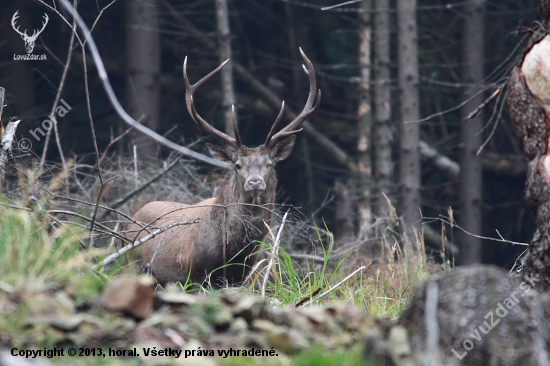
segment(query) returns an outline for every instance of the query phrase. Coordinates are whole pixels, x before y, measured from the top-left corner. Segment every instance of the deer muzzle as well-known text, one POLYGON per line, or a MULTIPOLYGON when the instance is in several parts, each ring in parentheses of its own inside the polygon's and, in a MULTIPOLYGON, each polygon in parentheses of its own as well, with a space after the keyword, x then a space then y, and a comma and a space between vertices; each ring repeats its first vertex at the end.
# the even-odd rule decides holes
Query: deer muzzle
POLYGON ((246 181, 245 185, 245 189, 247 192, 258 191, 263 191, 266 189, 266 185, 264 179, 260 177, 256 176, 257 177, 251 177, 246 181))

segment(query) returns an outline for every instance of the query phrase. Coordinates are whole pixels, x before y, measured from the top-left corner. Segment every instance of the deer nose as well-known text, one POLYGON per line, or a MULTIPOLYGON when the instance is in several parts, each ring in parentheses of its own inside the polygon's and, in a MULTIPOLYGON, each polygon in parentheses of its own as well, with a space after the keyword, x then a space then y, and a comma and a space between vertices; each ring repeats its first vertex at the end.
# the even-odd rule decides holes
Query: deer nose
POLYGON ((264 183, 263 179, 259 178, 255 178, 247 181, 247 185, 250 190, 257 190, 264 189, 264 183))

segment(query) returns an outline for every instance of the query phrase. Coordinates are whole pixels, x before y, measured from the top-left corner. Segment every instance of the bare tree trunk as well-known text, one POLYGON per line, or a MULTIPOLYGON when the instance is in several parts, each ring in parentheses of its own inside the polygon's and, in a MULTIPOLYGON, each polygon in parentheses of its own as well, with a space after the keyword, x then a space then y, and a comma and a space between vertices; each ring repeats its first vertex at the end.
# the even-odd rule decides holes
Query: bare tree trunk
POLYGON ((5 170, 6 166, 15 136, 16 129, 20 121, 18 120, 14 121, 10 121, 4 129, 2 121, 2 115, 5 99, 5 89, 2 87, 0 87, 0 195, 1 193, 1 188, 3 184, 5 175, 5 170))
MULTIPOLYGON (((459 218, 459 225, 470 233, 478 235, 482 235, 482 158, 476 156, 476 152, 482 142, 481 132, 484 118, 480 116, 463 123, 461 131, 461 160, 459 198, 460 205, 459 218)), ((464 44, 463 52, 464 58, 464 64, 463 79, 465 84, 470 85, 481 82, 484 76, 484 15, 485 9, 484 0, 474 0, 465 6, 465 18, 463 26, 464 44)), ((481 262, 481 252, 482 240, 478 238, 459 231, 457 237, 460 253, 457 263, 461 265, 481 262)), ((464 107, 461 112, 463 119, 485 100, 481 93, 471 102, 464 107)))
MULTIPOLYGON (((297 54, 298 47, 296 41, 295 23, 292 11, 292 5, 285 1, 285 7, 286 21, 288 28, 288 36, 290 52, 293 67, 292 68, 293 74, 292 85, 294 85, 292 96, 295 104, 298 105, 302 105, 302 101, 304 100, 303 93, 298 86, 301 84, 302 75, 305 75, 303 71, 301 60, 298 59, 298 52, 297 54)), ((304 208, 304 211, 309 212, 313 212, 314 192, 314 176, 311 161, 311 151, 307 139, 301 139, 300 144, 304 163, 305 173, 305 177, 307 181, 307 204, 304 208)))
MULTIPOLYGON (((234 137, 232 117, 232 107, 235 103, 235 96, 233 84, 233 68, 231 60, 220 72, 224 113, 224 119, 225 133, 234 137)), ((229 22, 229 13, 227 0, 215 0, 216 8, 216 16, 218 29, 219 43, 219 52, 220 62, 224 62, 226 60, 231 58, 231 36, 229 22)), ((235 112, 235 119, 236 117, 236 110, 235 112)))
POLYGON ((376 201, 376 215, 379 217, 387 217, 389 214, 389 208, 383 193, 391 199, 393 198, 392 183, 392 179, 394 166, 392 158, 392 146, 393 136, 391 122, 391 96, 390 71, 389 67, 390 63, 390 55, 389 0, 375 0, 374 25, 375 32, 374 37, 374 98, 375 120, 373 133, 374 155, 374 176, 377 190, 376 201))
POLYGON ((341 243, 350 240, 352 240, 355 234, 354 229, 353 217, 355 216, 354 211, 354 205, 352 197, 352 193, 350 187, 351 186, 350 182, 346 182, 341 180, 337 180, 334 187, 335 213, 336 223, 335 236, 338 242, 341 243))
POLYGON ((372 157, 371 140, 372 122, 371 91, 370 87, 371 77, 371 0, 363 0, 360 5, 359 54, 360 75, 358 113, 358 159, 359 181, 359 198, 358 202, 359 220, 359 235, 363 234, 371 227, 372 219, 371 194, 372 183, 372 157))
POLYGON ((550 287, 550 194, 550 163, 550 144, 549 140, 550 132, 550 108, 548 94, 550 87, 550 73, 548 68, 550 48, 550 37, 547 30, 550 24, 550 0, 541 0, 542 25, 537 27, 526 46, 523 58, 513 70, 507 84, 509 92, 506 99, 514 129, 521 142, 528 165, 526 188, 526 199, 529 206, 535 215, 537 229, 523 259, 518 261, 519 266, 518 271, 522 269, 525 275, 536 279, 536 288, 538 292, 548 291, 550 287))
POLYGON ((408 238, 412 238, 412 225, 418 230, 420 226, 420 214, 419 209, 421 205, 420 186, 419 126, 416 122, 419 118, 419 107, 418 82, 419 78, 418 63, 418 52, 416 10, 416 0, 397 0, 398 50, 399 85, 401 93, 400 104, 400 156, 399 179, 401 187, 401 211, 405 224, 404 232, 408 234, 408 238))
MULTIPOLYGON (((126 19, 128 26, 126 31, 127 53, 127 76, 126 97, 128 108, 128 113, 136 120, 142 119, 142 123, 156 132, 160 126, 159 108, 160 96, 159 76, 160 72, 160 36, 158 22, 158 0, 151 0, 146 3, 139 1, 126 1, 126 19)), ((138 145, 138 155, 141 159, 156 156, 156 144, 137 132, 132 132, 131 137, 133 144, 138 145)))

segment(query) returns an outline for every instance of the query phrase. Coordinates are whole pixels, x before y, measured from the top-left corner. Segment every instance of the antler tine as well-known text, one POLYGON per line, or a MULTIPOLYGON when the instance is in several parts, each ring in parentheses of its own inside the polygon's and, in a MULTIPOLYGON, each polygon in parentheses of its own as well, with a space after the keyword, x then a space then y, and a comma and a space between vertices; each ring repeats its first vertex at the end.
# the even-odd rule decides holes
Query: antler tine
MULTIPOLYGON (((237 140, 213 127, 201 117, 197 112, 194 105, 193 96, 194 92, 205 82, 220 71, 223 66, 229 61, 229 59, 224 62, 214 70, 194 84, 192 86, 188 79, 186 67, 187 63, 187 58, 186 56, 183 66, 183 73, 186 90, 186 103, 188 111, 197 125, 207 133, 220 140, 225 144, 237 149, 241 146, 240 137, 237 140)), ((236 128, 236 122, 234 122, 235 133, 238 137, 238 132, 236 128)))
POLYGON ((240 146, 242 145, 240 135, 238 128, 237 122, 236 118, 234 105, 232 105, 232 116, 234 132, 236 143, 240 146))
POLYGON ((26 29, 25 32, 21 32, 18 25, 16 25, 16 21, 19 17, 18 12, 18 10, 17 10, 12 17, 11 23, 12 27, 18 34, 22 35, 26 35, 26 29))
POLYGON ((44 30, 47 24, 48 24, 49 18, 47 14, 44 14, 44 20, 42 28, 40 31, 40 33, 44 30))
POLYGON ((265 142, 264 144, 265 146, 269 146, 269 143, 284 113, 284 109, 285 105, 283 100, 282 104, 281 109, 276 119, 269 132, 265 142))
MULTIPOLYGON (((309 95, 303 110, 296 118, 280 131, 271 137, 275 124, 272 128, 265 143, 266 147, 273 147, 280 138, 298 133, 303 129, 297 129, 307 118, 315 113, 319 108, 321 97, 321 90, 317 91, 315 74, 313 66, 311 62, 300 47, 300 52, 305 62, 305 70, 309 78, 310 88, 309 95)), ((280 116, 276 119, 278 124, 280 116)), ((282 114, 282 110, 280 114, 282 114)))

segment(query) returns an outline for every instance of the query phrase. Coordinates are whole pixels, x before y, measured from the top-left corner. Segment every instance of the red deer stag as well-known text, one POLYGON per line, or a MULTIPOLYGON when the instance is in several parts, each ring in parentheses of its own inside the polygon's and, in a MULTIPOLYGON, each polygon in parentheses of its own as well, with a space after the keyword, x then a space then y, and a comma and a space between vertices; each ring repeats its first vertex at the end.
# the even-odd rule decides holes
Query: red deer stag
MULTIPOLYGON (((172 227, 143 244, 140 251, 142 269, 148 269, 161 284, 178 281, 183 283, 189 279, 192 283, 202 283, 210 276, 210 283, 218 287, 224 277, 229 285, 241 283, 255 262, 254 242, 265 240, 273 214, 277 180, 274 168, 276 163, 288 157, 292 150, 301 123, 316 112, 319 106, 321 93, 316 91, 316 80, 312 64, 300 48, 309 78, 310 88, 308 99, 302 112, 288 125, 275 134, 275 130, 283 115, 284 103, 263 145, 253 148, 242 145, 235 118, 233 122, 235 139, 209 125, 196 111, 193 100, 193 94, 201 85, 221 70, 227 61, 192 86, 188 79, 185 59, 183 67, 187 108, 194 121, 207 133, 223 142, 224 147, 205 144, 212 157, 233 166, 233 174, 217 196, 192 205, 182 203, 161 201, 148 203, 133 216, 136 221, 145 224, 150 231, 178 222, 193 222, 192 224, 172 227)), ((148 235, 148 231, 133 224, 128 229, 138 231, 137 239, 148 235)))

